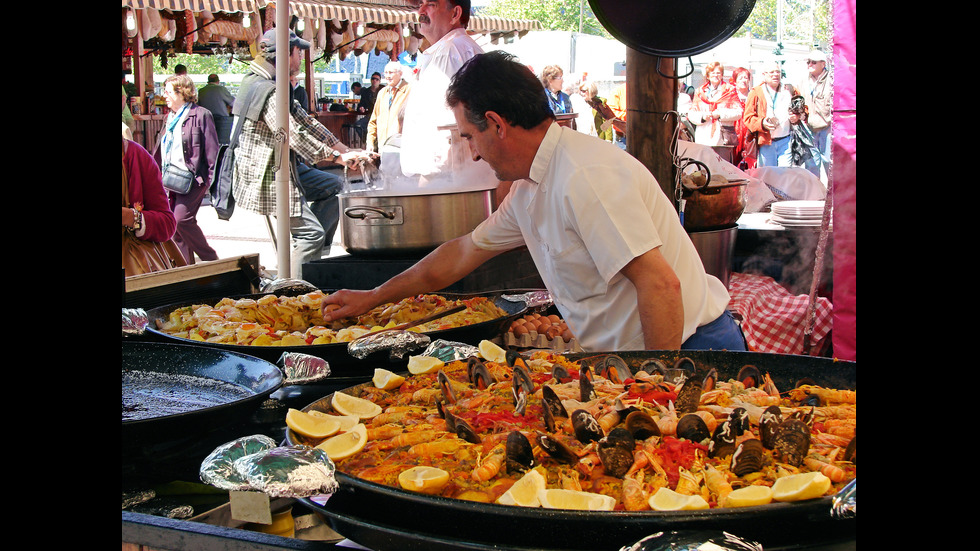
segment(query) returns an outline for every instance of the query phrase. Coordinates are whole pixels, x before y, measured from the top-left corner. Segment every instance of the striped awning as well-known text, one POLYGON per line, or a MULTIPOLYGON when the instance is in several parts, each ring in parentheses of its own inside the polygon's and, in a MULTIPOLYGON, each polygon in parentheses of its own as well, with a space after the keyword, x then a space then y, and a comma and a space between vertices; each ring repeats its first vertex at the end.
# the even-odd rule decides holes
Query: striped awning
MULTIPOLYGON (((411 0, 289 0, 290 8, 293 14, 299 17, 317 19, 333 19, 355 21, 367 24, 384 25, 407 23, 418 24, 418 14, 414 6, 418 3, 411 0)), ((195 12, 205 11, 218 12, 254 12, 269 5, 276 5, 276 0, 122 0, 122 6, 137 9, 151 8, 161 10, 181 11, 188 10, 195 12)), ((522 32, 543 29, 538 21, 502 18, 490 16, 471 16, 467 31, 480 34, 493 33, 522 32)))
POLYGON ((134 9, 143 9, 150 8, 160 10, 169 10, 173 12, 188 10, 195 12, 207 11, 214 12, 257 12, 260 7, 265 7, 265 0, 122 0, 122 7, 128 7, 134 9))

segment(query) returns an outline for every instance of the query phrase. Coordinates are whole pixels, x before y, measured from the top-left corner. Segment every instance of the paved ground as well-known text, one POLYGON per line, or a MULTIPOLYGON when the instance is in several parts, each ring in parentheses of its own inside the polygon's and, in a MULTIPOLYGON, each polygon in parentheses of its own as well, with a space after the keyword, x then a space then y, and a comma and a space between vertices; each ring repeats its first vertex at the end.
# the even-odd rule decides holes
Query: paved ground
MULTIPOLYGON (((220 259, 258 253, 260 264, 273 276, 278 270, 278 259, 267 226, 265 217, 238 208, 229 220, 220 220, 213 208, 203 204, 198 213, 197 219, 209 243, 217 252, 220 259)), ((340 229, 338 228, 328 257, 347 254, 340 242, 340 229)), ((273 228, 276 228, 276 220, 272 218, 273 228)))

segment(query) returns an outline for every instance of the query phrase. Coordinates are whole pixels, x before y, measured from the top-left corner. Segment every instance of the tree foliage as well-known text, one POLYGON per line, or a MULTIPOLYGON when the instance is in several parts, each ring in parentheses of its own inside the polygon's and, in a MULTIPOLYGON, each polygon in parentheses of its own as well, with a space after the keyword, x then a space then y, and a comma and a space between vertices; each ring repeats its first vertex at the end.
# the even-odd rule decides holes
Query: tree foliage
POLYGON ((481 15, 495 16, 507 18, 534 20, 539 21, 545 30, 572 31, 580 31, 579 23, 581 19, 581 33, 589 34, 611 39, 612 37, 602 26, 594 14, 588 0, 549 0, 545 2, 522 0, 494 0, 480 11, 481 15))

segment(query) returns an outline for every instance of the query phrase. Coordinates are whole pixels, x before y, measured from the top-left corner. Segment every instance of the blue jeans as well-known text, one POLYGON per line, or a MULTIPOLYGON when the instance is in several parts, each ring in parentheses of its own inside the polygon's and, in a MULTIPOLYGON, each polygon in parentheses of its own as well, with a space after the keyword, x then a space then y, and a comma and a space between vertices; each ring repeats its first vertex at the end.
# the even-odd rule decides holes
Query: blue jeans
POLYGON ((760 145, 758 156, 757 166, 761 167, 765 166, 776 167, 790 167, 792 164, 789 135, 784 137, 775 139, 769 144, 760 145))
POLYGON ((725 312, 715 320, 698 328, 695 333, 684 342, 681 347, 682 350, 714 350, 743 351, 747 350, 746 342, 742 331, 729 310, 725 310, 725 312))

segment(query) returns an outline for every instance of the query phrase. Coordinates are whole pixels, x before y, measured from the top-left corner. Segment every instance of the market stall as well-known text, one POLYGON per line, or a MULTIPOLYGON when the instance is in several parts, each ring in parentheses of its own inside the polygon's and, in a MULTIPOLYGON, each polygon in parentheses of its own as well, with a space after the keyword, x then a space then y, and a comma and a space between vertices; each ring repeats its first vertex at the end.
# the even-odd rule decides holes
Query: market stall
MULTIPOLYGON (((369 240, 368 253, 312 264, 303 273, 316 290, 297 284, 272 295, 253 258, 243 259, 203 279, 168 273, 147 276, 138 301, 124 292, 123 376, 123 549, 319 549, 360 545, 373 549, 578 549, 614 551, 662 531, 674 539, 715 537, 725 532, 763 543, 766 549, 855 550, 856 364, 808 354, 807 342, 777 342, 790 353, 701 351, 685 354, 669 351, 579 353, 574 336, 552 331, 562 323, 525 250, 513 251, 436 296, 383 307, 360 323, 366 328, 418 326, 389 340, 339 327, 310 327, 325 288, 366 288, 402 269, 445 238, 429 232, 385 234, 387 221, 422 211, 445 226, 477 222, 495 207, 493 195, 480 190, 464 194, 441 193, 423 195, 424 206, 390 212, 376 205, 346 205, 381 213, 377 218, 347 216, 348 232, 369 240), (472 456, 455 485, 424 493, 380 473, 390 463, 360 464, 334 437, 366 435, 352 454, 380 449, 381 415, 408 412, 418 416, 390 437, 420 438, 419 425, 436 424, 440 442, 463 440, 472 456), (641 503, 628 503, 629 477, 611 474, 625 447, 630 453, 626 473, 656 477, 651 461, 662 467, 671 488, 691 472, 697 488, 678 501, 703 495, 697 509, 654 507, 653 492, 640 477, 641 503), (551 508, 540 497, 533 506, 512 492, 533 469, 521 451, 533 453, 555 490, 562 473, 577 472, 567 488, 592 495, 586 508, 551 508), (706 453, 716 445, 763 438, 772 429, 787 443, 758 450, 758 464, 729 479, 736 487, 708 486, 711 469, 742 470, 744 465, 707 455, 695 464, 692 445, 706 453), (829 483, 814 495, 799 490, 737 506, 721 494, 790 474, 829 483), (163 397, 189 380, 200 401, 178 399, 163 409, 145 411, 139 398, 127 402, 127 393, 163 397), (541 453, 550 445, 544 434, 562 435, 575 457, 541 453), (315 467, 317 487, 299 489, 297 466, 315 467), (606 432, 624 439, 590 438, 583 410, 606 432), (291 474, 284 490, 272 491, 265 475, 291 474), (561 410, 554 408, 543 387, 561 387, 561 410), (229 346, 228 335, 252 334, 248 346, 229 346), (487 318, 465 318, 475 306, 489 304, 487 318), (670 397, 665 406, 641 406, 655 394, 670 397), (778 425, 771 424, 764 406, 778 406, 778 425), (322 416, 357 418, 342 430, 339 418, 321 422, 322 416), (335 422, 338 430, 320 433, 309 428, 335 422), (500 461, 485 481, 475 471, 494 467, 489 458, 500 461), (692 416, 714 425, 704 436, 692 416), (288 454, 304 454, 303 464, 282 459, 288 454), (259 467, 290 464, 282 472, 259 467), (841 420, 844 436, 830 431, 841 420)), ((380 2, 290 2, 290 14, 266 0, 237 3, 212 0, 222 20, 244 20, 245 13, 285 34, 289 15, 380 25, 412 25, 411 11, 383 7, 380 2)), ((800 297, 770 292, 779 285, 734 273, 729 283, 748 318, 774 322, 745 326, 756 344, 807 321, 779 315, 778 304, 798 315, 800 297), (759 303, 773 308, 758 315, 759 303)), ((649 94, 630 86, 636 112, 657 112, 661 85, 651 86, 649 94)), ((642 139, 632 142, 631 152, 646 163, 668 153, 642 139)), ((826 337, 832 315, 817 302, 811 339, 826 337)), ((488 32, 514 32, 519 23, 483 22, 488 32)), ((639 130, 643 118, 631 117, 630 130, 640 136, 660 129, 639 130)), ((135 9, 166 4, 165 0, 127 1, 135 9)), ((630 54, 634 68, 652 69, 651 60, 630 54)), ((194 8, 170 4, 191 22, 194 8)), ((320 43, 325 50, 342 43, 342 35, 320 43)), ((410 453, 401 440, 384 449, 410 453)))

